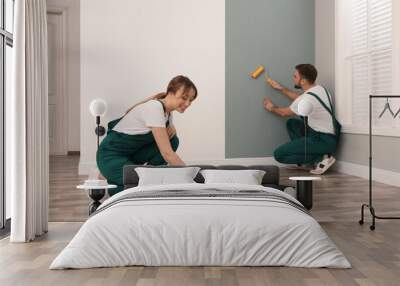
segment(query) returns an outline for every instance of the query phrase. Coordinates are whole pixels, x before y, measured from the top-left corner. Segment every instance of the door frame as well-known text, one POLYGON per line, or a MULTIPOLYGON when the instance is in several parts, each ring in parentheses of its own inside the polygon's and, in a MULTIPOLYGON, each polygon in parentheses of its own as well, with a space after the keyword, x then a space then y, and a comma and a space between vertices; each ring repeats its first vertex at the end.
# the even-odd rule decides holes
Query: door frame
POLYGON ((67 64, 67 13, 67 8, 63 7, 51 6, 47 6, 47 14, 55 14, 60 16, 61 18, 60 28, 61 32, 61 49, 60 53, 61 55, 59 63, 59 72, 57 78, 60 84, 59 88, 60 96, 60 102, 59 102, 61 106, 57 106, 57 111, 60 111, 61 116, 56 118, 60 120, 61 132, 58 144, 61 144, 60 149, 56 148, 58 150, 50 155, 67 155, 68 149, 68 120, 69 104, 67 96, 68 95, 67 88, 68 73, 67 64))

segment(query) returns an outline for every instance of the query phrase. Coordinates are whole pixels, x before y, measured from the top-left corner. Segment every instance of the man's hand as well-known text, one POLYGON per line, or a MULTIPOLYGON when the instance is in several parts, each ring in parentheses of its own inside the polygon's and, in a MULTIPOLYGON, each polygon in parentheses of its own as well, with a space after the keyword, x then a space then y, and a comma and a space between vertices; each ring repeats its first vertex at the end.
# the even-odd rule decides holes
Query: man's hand
POLYGON ((266 76, 265 79, 267 84, 268 84, 273 88, 281 92, 287 96, 293 101, 299 97, 299 94, 295 92, 288 89, 272 79, 270 77, 266 76))
POLYGON ((168 127, 167 128, 167 132, 169 139, 170 139, 176 135, 176 129, 172 126, 168 127))
POLYGON ((275 107, 274 105, 269 98, 266 97, 264 100, 263 105, 264 103, 264 108, 267 110, 271 112, 274 107, 275 107))
POLYGON ((270 85, 273 88, 279 91, 282 91, 283 90, 283 86, 281 85, 277 82, 270 78, 271 77, 266 76, 266 83, 270 85))
POLYGON ((269 111, 277 115, 284 117, 296 115, 295 114, 290 108, 291 107, 278 107, 273 104, 269 98, 265 98, 264 101, 264 108, 269 111))

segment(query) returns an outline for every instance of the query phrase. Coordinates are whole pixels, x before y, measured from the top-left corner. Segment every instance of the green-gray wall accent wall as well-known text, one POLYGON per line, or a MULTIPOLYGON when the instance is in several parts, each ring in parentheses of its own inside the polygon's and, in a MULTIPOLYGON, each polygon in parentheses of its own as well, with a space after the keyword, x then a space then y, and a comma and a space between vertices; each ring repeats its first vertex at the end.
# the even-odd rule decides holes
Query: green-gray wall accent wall
POLYGON ((264 65, 269 75, 274 79, 286 86, 292 88, 292 75, 295 65, 301 63, 314 63, 315 47, 314 0, 226 0, 226 128, 226 158, 271 157, 275 148, 288 140, 285 124, 286 119, 278 117, 264 110, 262 103, 265 96, 270 96, 274 103, 281 106, 287 106, 290 102, 287 98, 271 89, 264 81, 265 72, 256 80, 250 78, 250 74, 260 64, 264 65))

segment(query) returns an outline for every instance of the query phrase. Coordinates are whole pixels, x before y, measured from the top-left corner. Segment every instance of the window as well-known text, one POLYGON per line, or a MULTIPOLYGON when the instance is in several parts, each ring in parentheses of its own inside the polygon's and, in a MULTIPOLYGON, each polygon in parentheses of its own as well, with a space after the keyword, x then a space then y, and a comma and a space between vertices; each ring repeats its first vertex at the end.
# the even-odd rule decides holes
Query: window
MULTIPOLYGON (((399 78, 400 74, 400 34, 399 22, 400 12, 400 1, 388 0, 338 0, 336 10, 336 99, 338 115, 344 126, 343 131, 347 133, 367 133, 369 109, 369 94, 383 95, 400 94, 399 78)), ((394 118, 389 112, 385 112, 383 116, 379 117, 386 103, 386 99, 373 101, 373 115, 374 135, 400 136, 400 115, 394 118)), ((388 102, 395 114, 400 108, 400 101, 392 99, 388 102)))
POLYGON ((5 157, 4 159, 5 152, 4 147, 5 149, 5 98, 11 91, 11 74, 13 61, 12 58, 13 36, 14 6, 14 0, 0 0, 0 56, 1 60, 0 73, 0 137, 0 228, 4 228, 6 223, 6 219, 10 217, 9 203, 8 205, 10 195, 5 191, 5 157))

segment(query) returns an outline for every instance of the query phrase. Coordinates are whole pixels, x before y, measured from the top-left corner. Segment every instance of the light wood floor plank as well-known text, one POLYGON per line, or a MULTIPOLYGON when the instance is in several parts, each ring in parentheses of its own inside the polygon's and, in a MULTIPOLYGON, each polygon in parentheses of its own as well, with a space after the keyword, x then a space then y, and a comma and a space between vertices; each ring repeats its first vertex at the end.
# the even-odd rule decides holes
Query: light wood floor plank
MULTIPOLYGON (((360 178, 337 173, 331 173, 324 175, 322 180, 315 184, 313 216, 317 219, 329 236, 345 254, 352 264, 353 269, 312 269, 281 267, 131 267, 52 271, 48 270, 49 264, 68 243, 86 219, 89 200, 85 193, 76 189, 75 186, 84 180, 85 176, 78 176, 79 156, 52 156, 50 160, 50 205, 49 214, 50 220, 49 233, 29 244, 10 244, 7 238, 0 241, 0 286, 14 285, 68 285, 134 285, 139 286, 218 285, 260 286, 271 285, 340 285, 385 286, 398 285, 400 269, 400 221, 377 221, 376 231, 370 231, 367 224, 359 226, 360 204, 367 201, 368 181, 360 178)), ((374 182, 375 205, 379 215, 400 215, 400 188, 374 182)), ((281 169, 281 184, 295 185, 287 178, 294 175, 306 175, 304 171, 281 169)), ((367 213, 367 222, 371 218, 367 213)))

